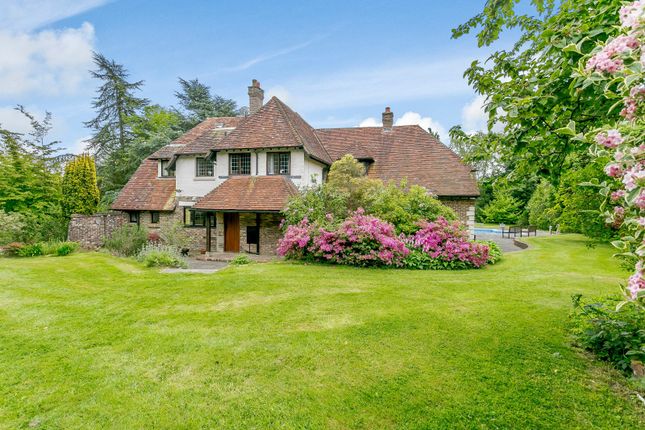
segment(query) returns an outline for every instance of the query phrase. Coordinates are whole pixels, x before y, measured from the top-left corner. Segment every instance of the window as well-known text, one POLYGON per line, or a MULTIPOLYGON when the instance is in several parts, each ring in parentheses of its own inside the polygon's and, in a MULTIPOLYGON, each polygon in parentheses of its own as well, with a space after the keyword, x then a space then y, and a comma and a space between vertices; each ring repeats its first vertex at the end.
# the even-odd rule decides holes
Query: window
POLYGON ((174 177, 175 173, 174 168, 170 168, 170 160, 160 160, 160 163, 161 177, 174 177))
POLYGON ((184 207, 184 222, 185 226, 194 227, 205 227, 205 222, 206 216, 204 212, 196 211, 187 207, 184 207))
POLYGON ((267 175, 290 175, 290 152, 268 152, 267 155, 267 175))
POLYGON ((214 176, 214 164, 212 161, 208 161, 206 158, 200 157, 196 157, 196 177, 210 177, 214 176))
POLYGON ((155 224, 158 223, 159 223, 160 216, 159 212, 152 211, 150 212, 151 218, 151 223, 155 224))
POLYGON ((229 175, 250 175, 251 171, 251 153, 238 153, 236 154, 229 154, 229 175))
POLYGON ((132 223, 139 223, 139 212, 129 212, 129 222, 132 223))

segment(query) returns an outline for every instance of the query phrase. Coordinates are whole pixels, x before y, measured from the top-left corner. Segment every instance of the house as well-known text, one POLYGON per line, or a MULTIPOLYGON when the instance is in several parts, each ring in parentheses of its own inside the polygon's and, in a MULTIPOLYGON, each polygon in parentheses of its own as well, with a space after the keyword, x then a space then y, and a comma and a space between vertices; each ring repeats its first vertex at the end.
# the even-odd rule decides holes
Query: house
POLYGON ((275 96, 263 104, 264 93, 258 81, 254 80, 249 88, 249 115, 245 117, 227 117, 209 118, 145 159, 112 205, 113 210, 127 212, 128 221, 154 229, 167 222, 181 221, 194 240, 194 249, 215 252, 247 252, 263 254, 274 254, 279 235, 280 213, 290 197, 302 188, 324 181, 331 164, 346 154, 351 154, 366 166, 368 176, 386 181, 407 179, 408 183, 425 187, 458 213, 459 217, 473 228, 475 200, 479 194, 471 169, 453 152, 427 131, 416 125, 393 126, 393 113, 388 107, 384 110, 382 127, 313 129, 304 119, 275 96))

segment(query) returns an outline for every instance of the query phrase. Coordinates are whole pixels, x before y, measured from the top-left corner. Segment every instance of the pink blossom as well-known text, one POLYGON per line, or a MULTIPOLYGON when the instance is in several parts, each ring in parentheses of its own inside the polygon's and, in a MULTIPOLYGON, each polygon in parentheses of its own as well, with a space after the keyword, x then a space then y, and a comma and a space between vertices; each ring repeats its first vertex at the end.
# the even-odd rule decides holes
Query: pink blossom
POLYGON ((645 12, 645 2, 638 0, 640 1, 635 1, 622 7, 621 8, 619 14, 622 27, 633 29, 636 29, 639 25, 639 24, 643 19, 645 12))
POLYGON ((608 148, 615 148, 622 143, 623 143, 623 139, 619 131, 614 129, 611 129, 606 132, 602 132, 597 134, 595 139, 597 143, 608 148))
POLYGON ((624 153, 621 151, 616 151, 614 154, 614 159, 619 162, 624 158, 624 153))
POLYGON ((611 177, 617 177, 621 175, 622 174, 622 170, 621 166, 615 163, 611 163, 606 166, 604 170, 607 175, 611 177))
POLYGON ((622 181, 627 191, 631 191, 635 189, 645 177, 645 170, 644 172, 643 167, 640 163, 633 166, 625 172, 622 181))
POLYGON ((634 274, 629 278, 628 283, 628 290, 632 299, 638 298, 639 292, 645 291, 645 281, 644 274, 643 265, 641 261, 639 261, 636 266, 636 270, 634 274))
POLYGON ((635 199, 634 204, 634 205, 640 209, 645 209, 645 190, 641 190, 641 191, 637 198, 635 199))
POLYGON ((625 196, 625 191, 623 190, 618 190, 611 193, 611 200, 614 201, 614 202, 619 200, 625 196))

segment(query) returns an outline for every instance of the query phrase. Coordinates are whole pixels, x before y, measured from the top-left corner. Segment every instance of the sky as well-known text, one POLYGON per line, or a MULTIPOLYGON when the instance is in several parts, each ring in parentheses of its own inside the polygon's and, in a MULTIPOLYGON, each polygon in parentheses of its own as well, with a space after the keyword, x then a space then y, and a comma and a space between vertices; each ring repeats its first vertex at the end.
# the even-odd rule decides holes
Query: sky
MULTIPOLYGON (((90 133, 82 124, 93 117, 91 102, 98 85, 87 72, 93 68, 91 51, 97 51, 127 67, 132 80, 145 80, 141 95, 163 106, 174 105, 178 78, 198 79, 211 87, 214 93, 236 100, 240 106, 248 105, 247 88, 252 79, 258 79, 265 91, 265 101, 274 94, 289 105, 314 127, 348 127, 378 125, 385 106, 392 106, 396 125, 419 124, 439 132, 444 144, 448 142, 447 129, 460 124, 469 132, 485 128, 486 116, 482 109, 483 98, 475 94, 461 75, 474 59, 485 59, 492 48, 478 48, 472 35, 452 41, 451 30, 480 11, 485 0, 367 1, 294 1, 116 0, 0 0, 0 125, 12 131, 25 132, 29 125, 14 108, 19 103, 41 118, 46 110, 53 114, 54 126, 50 137, 72 152, 81 152, 90 133)), ((503 38, 497 47, 506 43, 503 38)))

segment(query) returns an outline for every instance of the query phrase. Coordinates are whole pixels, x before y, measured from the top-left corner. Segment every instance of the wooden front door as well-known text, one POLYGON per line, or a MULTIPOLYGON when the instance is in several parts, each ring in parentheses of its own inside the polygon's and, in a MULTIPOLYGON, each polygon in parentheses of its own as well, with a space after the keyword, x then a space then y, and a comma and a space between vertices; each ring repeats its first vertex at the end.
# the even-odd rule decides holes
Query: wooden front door
POLYGON ((224 213, 224 231, 225 235, 224 242, 224 251, 227 252, 236 252, 236 253, 240 251, 240 222, 238 213, 224 213))

